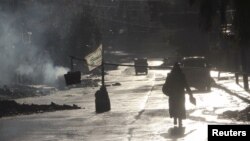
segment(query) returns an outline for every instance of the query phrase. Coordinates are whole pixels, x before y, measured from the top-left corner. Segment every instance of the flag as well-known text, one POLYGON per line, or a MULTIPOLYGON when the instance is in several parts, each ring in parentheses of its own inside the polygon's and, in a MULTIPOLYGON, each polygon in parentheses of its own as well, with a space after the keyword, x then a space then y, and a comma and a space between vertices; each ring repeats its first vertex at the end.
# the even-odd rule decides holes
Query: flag
POLYGON ((91 71, 102 64, 102 43, 95 51, 87 55, 85 58, 86 61, 89 69, 89 71, 91 71))

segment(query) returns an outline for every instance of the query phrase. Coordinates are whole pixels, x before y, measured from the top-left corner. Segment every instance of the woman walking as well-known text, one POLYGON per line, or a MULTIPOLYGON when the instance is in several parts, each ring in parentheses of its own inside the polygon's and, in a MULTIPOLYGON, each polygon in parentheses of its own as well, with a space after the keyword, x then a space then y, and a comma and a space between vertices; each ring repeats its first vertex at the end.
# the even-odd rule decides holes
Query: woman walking
POLYGON ((169 96, 169 113, 171 118, 174 118, 174 125, 176 125, 178 119, 178 123, 179 127, 182 127, 182 120, 187 118, 186 117, 185 100, 185 89, 186 89, 190 97, 190 101, 194 104, 197 104, 195 103, 195 99, 193 96, 191 89, 190 89, 186 80, 186 78, 180 67, 181 66, 177 63, 175 63, 174 67, 168 75, 166 79, 165 83, 163 87, 163 92, 169 96))

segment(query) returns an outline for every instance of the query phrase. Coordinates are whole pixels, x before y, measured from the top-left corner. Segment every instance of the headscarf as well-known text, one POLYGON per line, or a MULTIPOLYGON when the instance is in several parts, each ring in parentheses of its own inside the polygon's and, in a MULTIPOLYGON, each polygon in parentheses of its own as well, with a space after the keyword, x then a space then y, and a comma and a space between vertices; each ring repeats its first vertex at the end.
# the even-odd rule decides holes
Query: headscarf
POLYGON ((182 70, 181 70, 179 62, 176 62, 173 67, 171 71, 171 73, 182 73, 182 70))

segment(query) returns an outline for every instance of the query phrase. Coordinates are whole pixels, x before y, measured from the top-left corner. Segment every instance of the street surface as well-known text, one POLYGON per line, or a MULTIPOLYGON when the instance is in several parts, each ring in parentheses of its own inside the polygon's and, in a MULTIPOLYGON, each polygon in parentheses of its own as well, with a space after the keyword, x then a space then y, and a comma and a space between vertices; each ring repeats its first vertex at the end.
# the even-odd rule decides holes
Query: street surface
MULTIPOLYGON (((184 128, 177 134, 172 133, 176 131, 173 125, 173 119, 170 118, 168 112, 168 97, 161 92, 161 88, 165 80, 167 74, 170 70, 149 70, 149 75, 135 75, 134 68, 122 66, 117 70, 109 71, 105 77, 111 103, 111 111, 99 114, 95 114, 95 92, 100 87, 86 88, 80 87, 62 91, 58 91, 54 94, 46 96, 20 99, 16 101, 21 103, 50 104, 52 101, 58 104, 76 104, 83 108, 78 110, 61 111, 11 117, 7 117, 0 119, 0 141, 101 141, 177 141, 181 140, 190 141, 207 141, 207 124, 250 124, 227 119, 220 119, 216 116, 227 110, 241 110, 249 105, 237 97, 232 95, 221 89, 212 86, 211 92, 202 92, 194 91, 194 96, 197 102, 196 106, 192 105, 188 100, 190 96, 186 95, 186 99, 187 119, 183 121, 184 128), (115 83, 120 83, 121 85, 114 86, 115 83)), ((148 65, 158 65, 160 61, 150 61, 148 65)), ((217 77, 217 72, 212 72, 212 76, 217 77)))

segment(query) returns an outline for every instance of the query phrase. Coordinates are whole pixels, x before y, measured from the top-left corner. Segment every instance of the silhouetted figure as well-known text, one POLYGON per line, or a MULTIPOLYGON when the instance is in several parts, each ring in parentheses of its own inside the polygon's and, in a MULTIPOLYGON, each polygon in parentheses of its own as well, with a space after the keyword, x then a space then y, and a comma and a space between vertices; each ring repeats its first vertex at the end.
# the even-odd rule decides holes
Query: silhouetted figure
POLYGON ((182 127, 182 119, 186 119, 185 99, 185 90, 184 90, 185 88, 190 96, 190 100, 194 105, 195 103, 195 98, 193 97, 191 89, 189 87, 184 74, 181 69, 178 63, 175 63, 174 67, 168 75, 165 82, 163 89, 166 89, 162 91, 165 93, 169 96, 169 112, 171 119, 173 116, 174 120, 174 125, 178 124, 177 123, 177 119, 178 119, 179 127, 182 127))
POLYGON ((98 90, 95 94, 95 98, 96 112, 99 113, 105 112, 110 110, 111 109, 110 106, 110 100, 108 94, 108 93, 105 86, 101 86, 100 90, 98 90))

